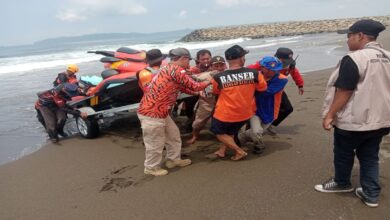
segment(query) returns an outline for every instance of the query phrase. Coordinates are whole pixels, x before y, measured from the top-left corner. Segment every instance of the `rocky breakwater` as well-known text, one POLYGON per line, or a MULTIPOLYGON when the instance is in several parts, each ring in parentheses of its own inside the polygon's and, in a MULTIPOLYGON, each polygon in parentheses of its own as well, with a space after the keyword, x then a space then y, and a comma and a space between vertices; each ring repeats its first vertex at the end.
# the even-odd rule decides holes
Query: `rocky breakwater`
POLYGON ((239 38, 241 37, 254 39, 258 38, 282 36, 289 36, 320 33, 335 32, 345 33, 349 26, 358 20, 370 18, 381 22, 386 26, 390 26, 390 16, 378 16, 374 17, 351 18, 343 19, 324 20, 302 21, 296 21, 279 23, 246 25, 222 27, 199 29, 192 32, 179 40, 181 42, 204 41, 226 40, 231 39, 239 38))

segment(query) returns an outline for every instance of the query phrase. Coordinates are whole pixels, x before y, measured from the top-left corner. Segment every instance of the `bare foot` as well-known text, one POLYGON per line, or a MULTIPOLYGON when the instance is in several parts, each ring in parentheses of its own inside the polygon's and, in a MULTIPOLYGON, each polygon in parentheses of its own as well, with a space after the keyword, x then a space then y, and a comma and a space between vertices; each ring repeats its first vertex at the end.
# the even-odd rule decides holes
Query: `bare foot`
POLYGON ((219 150, 213 153, 216 155, 221 158, 225 157, 225 150, 220 150, 222 149, 219 150))
POLYGON ((241 148, 243 151, 248 152, 249 150, 249 148, 247 147, 241 147, 241 148))
POLYGON ((197 138, 198 137, 194 136, 192 138, 185 142, 188 144, 194 144, 196 142, 197 138))
POLYGON ((231 157, 231 160, 236 161, 240 160, 247 156, 247 153, 244 151, 237 151, 235 156, 231 157))

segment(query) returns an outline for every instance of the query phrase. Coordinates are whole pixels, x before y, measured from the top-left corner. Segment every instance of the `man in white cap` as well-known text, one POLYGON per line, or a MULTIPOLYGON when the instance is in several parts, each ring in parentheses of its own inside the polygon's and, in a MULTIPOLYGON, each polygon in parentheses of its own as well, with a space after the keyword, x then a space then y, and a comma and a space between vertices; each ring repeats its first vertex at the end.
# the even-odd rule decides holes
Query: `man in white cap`
POLYGON ((351 184, 351 172, 353 167, 355 154, 359 160, 360 168, 360 183, 362 187, 356 188, 355 193, 368 207, 377 207, 379 203, 379 196, 381 189, 379 182, 379 149, 383 136, 389 133, 390 125, 390 52, 383 49, 376 40, 380 32, 384 30, 385 26, 379 22, 370 19, 358 21, 349 28, 347 44, 351 52, 344 56, 334 72, 330 76, 327 86, 323 109, 323 129, 330 130, 334 126, 334 165, 335 173, 334 177, 323 183, 315 186, 316 190, 322 192, 350 192, 355 191, 351 184))

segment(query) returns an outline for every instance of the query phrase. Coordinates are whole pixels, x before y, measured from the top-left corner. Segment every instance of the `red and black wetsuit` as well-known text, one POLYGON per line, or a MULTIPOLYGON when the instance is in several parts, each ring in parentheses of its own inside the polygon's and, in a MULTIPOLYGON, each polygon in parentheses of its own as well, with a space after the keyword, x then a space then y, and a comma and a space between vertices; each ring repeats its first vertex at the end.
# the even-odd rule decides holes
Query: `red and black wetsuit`
POLYGON ((78 86, 78 81, 76 75, 72 74, 74 75, 66 76, 68 75, 64 72, 60 73, 59 72, 56 78, 53 82, 53 86, 55 87, 62 83, 66 83, 77 84, 78 86))
POLYGON ((35 108, 37 112, 37 117, 38 119, 46 129, 46 130, 49 135, 50 139, 54 142, 58 142, 58 133, 62 136, 66 136, 63 131, 64 126, 67 118, 67 113, 77 116, 80 116, 80 111, 74 109, 66 105, 66 101, 70 98, 62 95, 56 92, 54 88, 37 94, 38 95, 38 99, 35 104, 35 108))

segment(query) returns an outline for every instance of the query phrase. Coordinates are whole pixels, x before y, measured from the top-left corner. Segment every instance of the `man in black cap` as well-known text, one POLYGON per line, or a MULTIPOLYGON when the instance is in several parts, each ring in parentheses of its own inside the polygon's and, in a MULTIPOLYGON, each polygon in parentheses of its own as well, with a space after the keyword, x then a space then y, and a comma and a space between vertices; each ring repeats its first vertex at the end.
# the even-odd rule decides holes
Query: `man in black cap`
POLYGON ((142 89, 144 93, 148 90, 149 85, 153 78, 158 72, 162 63, 162 62, 167 56, 166 54, 162 54, 162 52, 158 49, 152 49, 146 52, 146 62, 147 62, 149 66, 138 72, 137 71, 136 77, 137 77, 140 88, 142 89))
POLYGON ((379 149, 383 136, 389 133, 390 127, 390 52, 383 49, 376 39, 385 28, 382 24, 370 19, 357 21, 349 28, 347 44, 351 52, 343 58, 329 79, 323 109, 323 129, 330 130, 334 126, 334 165, 335 173, 334 178, 315 186, 316 190, 322 192, 348 192, 355 191, 350 182, 355 153, 359 160, 360 168, 360 181, 361 187, 356 188, 355 193, 368 207, 377 207, 381 188, 379 184, 379 149))
POLYGON ((211 124, 211 130, 216 136, 219 141, 223 143, 223 146, 217 151, 214 153, 219 157, 225 157, 225 152, 227 147, 233 149, 236 154, 230 160, 239 160, 245 157, 248 154, 235 143, 234 138, 238 133, 239 129, 254 115, 255 110, 254 95, 255 91, 265 91, 267 88, 267 84, 264 79, 263 75, 256 70, 244 67, 245 61, 245 55, 249 52, 238 45, 234 45, 225 51, 225 57, 229 65, 229 69, 215 75, 212 81, 213 89, 213 93, 219 96, 216 105, 211 124))
MULTIPOLYGON (((293 58, 293 52, 290 48, 286 48, 280 47, 276 52, 275 56, 280 59, 283 63, 283 69, 279 72, 282 74, 286 76, 291 75, 295 83, 298 88, 298 91, 299 95, 303 95, 304 91, 303 87, 304 85, 304 81, 299 71, 296 67, 296 63, 294 59, 293 58)), ((272 131, 273 126, 278 126, 287 116, 293 112, 293 108, 291 103, 289 100, 287 95, 285 91, 283 91, 279 114, 278 118, 273 122, 271 127, 268 130, 272 133, 276 133, 272 131)))

